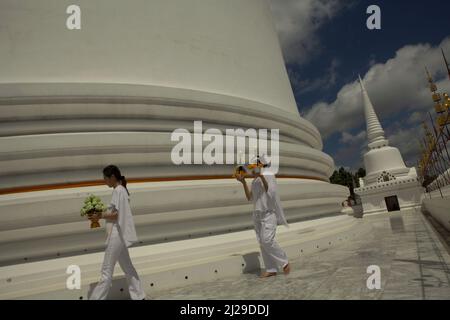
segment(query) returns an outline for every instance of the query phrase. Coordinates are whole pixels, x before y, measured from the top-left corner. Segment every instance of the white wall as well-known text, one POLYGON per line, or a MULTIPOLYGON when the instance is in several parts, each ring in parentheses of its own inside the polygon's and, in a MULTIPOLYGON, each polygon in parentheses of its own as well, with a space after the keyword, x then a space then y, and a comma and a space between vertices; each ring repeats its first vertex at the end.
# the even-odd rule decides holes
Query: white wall
POLYGON ((439 190, 436 190, 430 193, 424 194, 422 202, 423 209, 427 211, 445 228, 450 232, 450 185, 445 187, 441 188, 442 196, 439 190))

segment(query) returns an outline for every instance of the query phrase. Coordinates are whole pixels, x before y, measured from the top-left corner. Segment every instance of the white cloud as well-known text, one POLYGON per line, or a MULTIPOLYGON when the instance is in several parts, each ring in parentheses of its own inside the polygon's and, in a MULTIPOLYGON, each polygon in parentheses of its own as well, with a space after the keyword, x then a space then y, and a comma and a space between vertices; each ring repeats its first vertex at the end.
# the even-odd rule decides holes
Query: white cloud
POLYGON ((412 112, 406 122, 408 123, 406 124, 415 125, 420 124, 423 120, 427 119, 427 114, 424 110, 423 112, 417 111, 412 112))
POLYGON ((288 72, 291 80, 292 86, 300 93, 306 93, 317 90, 323 90, 328 89, 336 84, 337 76, 338 78, 337 69, 340 64, 339 59, 333 58, 328 69, 325 71, 321 77, 316 78, 313 80, 308 79, 304 80, 300 80, 301 78, 300 74, 292 69, 288 67, 288 72))
MULTIPOLYGON (((395 57, 385 62, 373 65, 364 77, 364 82, 373 104, 382 124, 383 120, 398 113, 404 112, 406 122, 411 113, 429 111, 433 111, 433 105, 430 92, 427 86, 424 68, 426 65, 434 77, 442 79, 436 83, 441 91, 450 91, 450 83, 446 75, 440 47, 450 49, 450 36, 437 47, 432 47, 428 44, 409 45, 397 50, 395 57)), ((338 93, 335 101, 331 103, 318 102, 306 113, 305 117, 317 126, 324 139, 335 133, 359 128, 365 123, 359 84, 355 81, 344 85, 338 93)))
MULTIPOLYGON (((270 0, 271 7, 275 25, 278 33, 283 51, 284 57, 287 63, 294 63, 301 64, 307 62, 313 54, 320 50, 320 43, 315 34, 323 24, 333 18, 340 9, 344 8, 344 0, 270 0)), ((345 5, 349 6, 349 1, 345 0, 345 5)))
POLYGON ((419 126, 418 127, 402 128, 398 129, 394 134, 389 135, 389 144, 398 148, 402 155, 405 162, 410 166, 416 166, 415 160, 419 155, 420 147, 419 140, 421 136, 417 133, 422 131, 419 126))
MULTIPOLYGON (((395 123, 385 130, 390 145, 396 147, 399 149, 407 166, 416 166, 416 160, 420 152, 420 147, 419 140, 421 136, 418 132, 421 132, 421 126, 418 124, 409 128, 402 128, 400 123, 395 123)), ((333 158, 341 163, 346 163, 354 171, 363 166, 363 156, 367 151, 366 131, 362 131, 357 134, 353 135, 347 132, 343 132, 339 141, 340 147, 333 158)))
POLYGON ((365 131, 362 131, 357 134, 353 135, 347 132, 343 132, 341 137, 339 140, 339 147, 333 156, 336 163, 344 163, 351 168, 352 172, 363 166, 363 155, 367 150, 367 146, 366 135, 365 131))
POLYGON ((362 131, 355 135, 353 135, 347 132, 343 132, 341 137, 340 142, 345 143, 360 143, 366 140, 366 131, 362 131))
POLYGON ((339 168, 344 168, 344 170, 349 171, 353 171, 353 169, 351 167, 343 165, 335 165, 335 171, 339 171, 341 169, 339 168))
MULTIPOLYGON (((421 121, 428 117, 427 112, 433 113, 433 104, 426 80, 424 69, 426 65, 435 79, 440 90, 450 92, 450 84, 444 68, 440 47, 450 53, 450 36, 438 46, 433 47, 429 44, 416 44, 404 46, 398 50, 393 58, 383 62, 377 59, 376 52, 367 57, 367 65, 370 69, 363 77, 367 89, 391 145, 399 148, 406 161, 410 166, 417 156, 419 147, 417 140, 410 138, 418 135, 421 121), (389 124, 386 120, 394 116, 402 121, 389 124)), ((270 0, 275 24, 287 64, 304 64, 311 58, 321 53, 322 45, 317 34, 320 28, 347 7, 351 6, 354 2, 339 0, 270 0)), ((302 116, 311 121, 319 130, 324 140, 336 133, 340 133, 339 142, 341 146, 333 156, 337 163, 345 163, 357 169, 361 164, 362 156, 367 146, 364 115, 359 84, 356 81, 343 85, 332 104, 319 101, 310 108, 302 111, 302 116)), ((296 92, 303 93, 330 88, 336 83, 338 60, 333 59, 327 72, 316 79, 306 79, 293 68, 288 68, 289 75, 296 92)))

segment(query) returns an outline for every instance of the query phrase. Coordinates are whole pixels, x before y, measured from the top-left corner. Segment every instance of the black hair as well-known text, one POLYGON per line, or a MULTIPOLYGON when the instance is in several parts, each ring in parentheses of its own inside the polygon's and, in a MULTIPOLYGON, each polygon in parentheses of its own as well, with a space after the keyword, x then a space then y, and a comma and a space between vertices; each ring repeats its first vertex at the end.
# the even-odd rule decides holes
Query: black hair
MULTIPOLYGON (((262 164, 262 163, 259 158, 260 158, 258 154, 257 157, 257 164, 262 164)), ((263 164, 263 167, 266 168, 268 167, 268 164, 263 164)))
POLYGON ((126 186, 127 185, 127 181, 125 177, 121 174, 120 170, 117 166, 113 165, 109 165, 103 169, 103 174, 105 177, 109 177, 114 176, 121 184, 126 190, 129 196, 129 192, 126 186))

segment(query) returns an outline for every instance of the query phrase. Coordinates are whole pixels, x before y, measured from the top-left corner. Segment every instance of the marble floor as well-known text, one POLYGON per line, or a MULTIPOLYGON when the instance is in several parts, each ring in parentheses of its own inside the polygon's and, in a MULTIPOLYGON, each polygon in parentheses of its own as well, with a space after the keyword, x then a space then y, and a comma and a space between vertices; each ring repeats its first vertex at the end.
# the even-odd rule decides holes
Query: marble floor
POLYGON ((352 240, 334 247, 300 257, 291 261, 292 271, 288 276, 280 275, 266 279, 260 279, 257 276, 260 270, 237 277, 196 284, 178 288, 149 293, 150 299, 313 299, 450 299, 450 256, 446 248, 441 242, 425 216, 417 208, 395 213, 373 215, 364 217, 364 223, 371 224, 371 231, 352 240), (381 274, 381 289, 367 289, 367 279, 372 275, 367 272, 367 268, 372 265, 380 266, 381 274))

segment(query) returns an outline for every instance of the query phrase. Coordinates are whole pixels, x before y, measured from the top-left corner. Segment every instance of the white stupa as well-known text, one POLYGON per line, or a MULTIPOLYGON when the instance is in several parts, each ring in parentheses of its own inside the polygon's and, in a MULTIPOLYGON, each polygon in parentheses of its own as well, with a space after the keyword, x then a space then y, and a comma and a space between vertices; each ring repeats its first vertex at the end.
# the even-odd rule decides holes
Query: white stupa
POLYGON ((359 78, 361 86, 365 117, 367 126, 368 152, 364 154, 364 163, 366 171, 366 176, 360 179, 360 188, 355 189, 355 193, 361 197, 364 214, 371 213, 394 211, 420 205, 420 199, 423 189, 420 185, 415 167, 410 168, 406 167, 401 154, 397 148, 390 146, 388 141, 384 135, 384 131, 379 121, 362 80, 359 78))
POLYGON ((118 165, 127 179, 141 245, 240 231, 251 227, 251 204, 246 201, 240 185, 232 176, 234 166, 199 164, 175 165, 171 158, 171 150, 177 142, 171 140, 172 131, 182 128, 193 134, 195 121, 203 121, 203 132, 212 128, 216 130, 262 128, 279 129, 280 168, 278 179, 280 194, 290 223, 340 213, 342 201, 348 196, 348 188, 328 183, 334 168, 334 160, 323 151, 321 135, 315 126, 299 115, 268 2, 264 0, 250 1, 170 1, 160 0, 127 2, 119 0, 78 1, 82 21, 80 30, 67 30, 67 3, 57 1, 27 1, 1 0, 0 5, 0 66, 0 147, 0 265, 4 265, 103 250, 104 230, 92 230, 79 213, 84 198, 90 193, 100 196, 106 204, 112 193, 103 183, 102 168, 109 164, 118 165))

